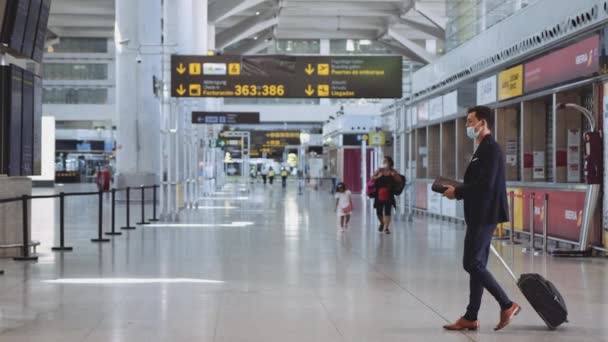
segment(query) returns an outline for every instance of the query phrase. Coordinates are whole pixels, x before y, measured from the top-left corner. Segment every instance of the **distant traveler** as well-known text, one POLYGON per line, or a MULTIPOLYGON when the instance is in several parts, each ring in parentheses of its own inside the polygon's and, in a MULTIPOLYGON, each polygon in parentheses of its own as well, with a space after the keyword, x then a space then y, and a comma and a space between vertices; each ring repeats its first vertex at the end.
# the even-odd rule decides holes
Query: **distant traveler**
POLYGON ((272 185, 275 177, 275 172, 273 168, 271 166, 268 172, 268 176, 270 185, 272 185))
POLYGON ((384 158, 383 168, 376 171, 372 178, 375 182, 375 186, 377 191, 375 196, 374 205, 380 225, 378 230, 387 234, 391 233, 390 229, 392 208, 397 206, 393 190, 395 183, 401 183, 402 179, 398 172, 394 168, 394 163, 392 158, 388 156, 384 158))
POLYGON ((266 165, 263 165, 261 169, 261 174, 264 186, 265 185, 267 184, 268 168, 266 165))
POLYGON ((257 178, 257 172, 256 167, 251 167, 250 169, 250 173, 251 183, 253 184, 257 178))
POLYGON ((480 106, 469 109, 466 126, 468 137, 475 140, 478 146, 466 171, 463 185, 456 187, 448 186, 443 195, 449 199, 464 200, 465 219, 467 226, 465 238, 463 264, 464 268, 470 275, 470 292, 469 303, 465 315, 452 324, 443 327, 448 330, 475 330, 479 329, 478 313, 480 309, 484 288, 498 301, 501 309, 500 320, 494 330, 500 330, 507 326, 520 311, 520 306, 511 301, 492 275, 487 269, 488 260, 493 234, 498 224, 509 221, 503 153, 491 133, 494 123, 494 113, 489 107, 480 106))
POLYGON ((282 181, 282 187, 285 188, 287 184, 287 181, 288 173, 287 169, 283 167, 280 173, 282 181))
POLYGON ((342 231, 345 231, 348 227, 349 222, 353 207, 351 195, 351 191, 347 190, 344 183, 339 183, 337 186, 337 191, 335 196, 336 200, 336 209, 337 215, 340 220, 340 226, 342 231))

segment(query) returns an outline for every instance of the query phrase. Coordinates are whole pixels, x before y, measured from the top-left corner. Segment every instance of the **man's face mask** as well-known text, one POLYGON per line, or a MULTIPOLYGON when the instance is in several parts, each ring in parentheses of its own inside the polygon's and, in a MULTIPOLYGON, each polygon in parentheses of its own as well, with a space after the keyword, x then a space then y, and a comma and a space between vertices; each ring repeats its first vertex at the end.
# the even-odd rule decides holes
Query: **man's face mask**
POLYGON ((476 131, 476 127, 483 121, 480 121, 475 125, 471 127, 467 127, 467 135, 470 139, 474 139, 473 140, 478 138, 480 134, 480 131, 476 131))

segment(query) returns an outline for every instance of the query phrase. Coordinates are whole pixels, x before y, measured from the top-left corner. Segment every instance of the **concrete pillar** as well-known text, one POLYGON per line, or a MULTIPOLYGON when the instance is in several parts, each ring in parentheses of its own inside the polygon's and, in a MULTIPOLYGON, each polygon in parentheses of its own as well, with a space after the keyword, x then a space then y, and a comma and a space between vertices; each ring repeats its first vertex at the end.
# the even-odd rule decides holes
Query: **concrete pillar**
POLYGON ((201 55, 206 55, 208 50, 208 0, 195 0, 193 2, 192 11, 193 21, 192 19, 193 29, 192 28, 193 36, 193 44, 192 46, 194 54, 201 55))
POLYGON ((177 50, 177 54, 189 54, 192 52, 193 36, 193 26, 194 16, 192 11, 193 7, 193 0, 177 0, 177 17, 169 18, 176 21, 176 36, 178 45, 177 50))
POLYGON ((211 24, 209 26, 208 24, 208 29, 207 33, 208 37, 207 42, 207 49, 210 51, 215 50, 216 42, 215 43, 216 37, 216 29, 215 25, 211 24))
POLYGON ((116 0, 116 61, 117 99, 116 109, 118 114, 117 186, 149 184, 157 182, 160 169, 160 105, 152 90, 152 78, 161 75, 160 55, 161 19, 161 2, 151 2, 147 0, 116 0))

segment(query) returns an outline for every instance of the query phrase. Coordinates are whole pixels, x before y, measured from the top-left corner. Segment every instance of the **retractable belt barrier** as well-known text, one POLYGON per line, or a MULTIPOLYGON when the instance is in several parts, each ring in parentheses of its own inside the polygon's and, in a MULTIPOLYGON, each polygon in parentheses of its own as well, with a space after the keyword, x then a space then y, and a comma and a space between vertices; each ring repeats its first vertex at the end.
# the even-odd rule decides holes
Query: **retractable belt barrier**
POLYGON ((529 232, 521 232, 529 234, 529 246, 522 249, 523 252, 530 252, 534 255, 539 255, 541 252, 548 253, 548 206, 549 194, 547 193, 537 195, 536 193, 524 194, 515 194, 512 190, 509 194, 510 202, 510 237, 509 242, 512 244, 520 244, 514 239, 515 231, 515 221, 514 217, 515 199, 528 200, 530 217, 529 227, 529 232), (535 248, 535 236, 536 238, 535 229, 535 201, 542 201, 543 203, 541 215, 542 219, 542 238, 543 244, 541 249, 535 248))
MULTIPOLYGON (((103 237, 103 197, 104 193, 111 193, 111 231, 104 233, 109 236, 115 236, 123 234, 115 231, 116 207, 116 192, 126 192, 126 226, 121 229, 135 229, 135 227, 130 227, 130 193, 132 189, 139 189, 141 194, 140 202, 141 208, 141 220, 138 224, 150 224, 145 219, 145 191, 152 188, 153 196, 153 215, 149 222, 155 222, 159 221, 157 217, 157 190, 160 186, 158 185, 142 186, 135 188, 128 187, 119 189, 114 188, 108 191, 60 193, 52 195, 23 195, 19 197, 0 199, 0 205, 10 203, 21 202, 22 214, 22 229, 23 239, 21 255, 12 259, 18 261, 38 261, 38 256, 30 254, 29 207, 31 201, 39 199, 59 199, 59 246, 52 247, 51 251, 62 252, 73 251, 73 247, 69 247, 65 245, 65 201, 67 197, 73 197, 98 196, 98 222, 97 237, 91 239, 91 242, 98 243, 108 242, 111 240, 103 237)), ((0 270, 0 275, 4 272, 0 270)))

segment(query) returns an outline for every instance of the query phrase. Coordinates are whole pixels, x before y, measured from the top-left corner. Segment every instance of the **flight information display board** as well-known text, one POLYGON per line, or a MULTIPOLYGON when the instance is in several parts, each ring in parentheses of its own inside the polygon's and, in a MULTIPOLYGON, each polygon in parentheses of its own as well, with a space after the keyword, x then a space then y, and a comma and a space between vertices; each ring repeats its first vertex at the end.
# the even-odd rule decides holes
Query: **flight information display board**
POLYGON ((0 35, 1 37, 1 32, 3 29, 5 19, 5 15, 7 8, 7 4, 8 0, 0 0, 0 35))
POLYGON ((21 50, 26 29, 28 13, 29 15, 30 0, 8 0, 6 4, 2 29, 1 40, 2 44, 6 45, 9 49, 19 54, 23 51, 21 50))
POLYGON ((33 128, 33 175, 41 175, 42 171, 42 135, 42 101, 43 85, 42 78, 34 75, 34 99, 33 128))
POLYGON ((31 58, 34 48, 35 43, 40 12, 42 0, 30 0, 29 13, 27 19, 26 29, 24 35, 21 51, 24 56, 31 58))
POLYGON ((33 175, 33 158, 34 126, 34 75, 30 72, 24 69, 23 73, 22 92, 22 112, 21 141, 21 175, 33 175))
POLYGON ((260 112, 192 112, 192 124, 226 124, 228 125, 233 124, 260 124, 260 112))
POLYGON ((41 167, 41 131, 42 109, 42 80, 31 73, 13 65, 0 67, 0 95, 2 99, 0 103, 0 174, 6 174, 10 176, 23 176, 40 175, 41 167))
POLYGON ((23 72, 21 68, 11 65, 9 68, 10 97, 11 99, 10 103, 9 124, 8 126, 10 130, 8 133, 9 139, 9 147, 8 170, 7 174, 10 176, 21 176, 21 147, 22 109, 22 94, 23 72))
POLYGON ((281 55, 259 56, 191 56, 173 55, 172 60, 172 97, 199 97, 306 98, 402 98, 402 57, 398 56, 289 56, 281 55))
POLYGON ((8 52, 13 54, 17 57, 31 59, 39 63, 42 61, 49 17, 50 15, 51 0, 0 0, 0 42, 8 52))
POLYGON ((48 23, 50 14, 51 0, 42 0, 41 9, 40 7, 39 17, 36 29, 36 34, 33 52, 31 58, 38 63, 42 62, 48 23))

